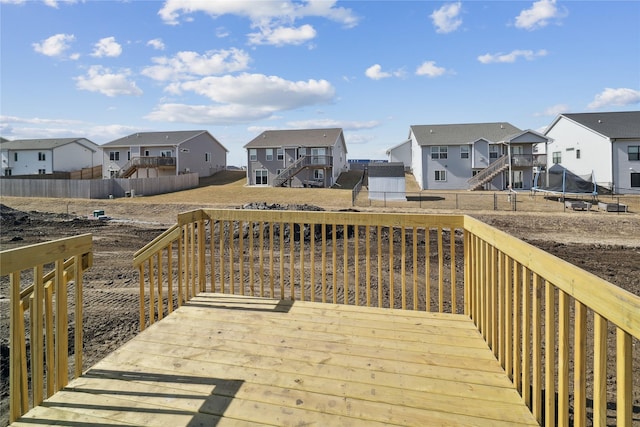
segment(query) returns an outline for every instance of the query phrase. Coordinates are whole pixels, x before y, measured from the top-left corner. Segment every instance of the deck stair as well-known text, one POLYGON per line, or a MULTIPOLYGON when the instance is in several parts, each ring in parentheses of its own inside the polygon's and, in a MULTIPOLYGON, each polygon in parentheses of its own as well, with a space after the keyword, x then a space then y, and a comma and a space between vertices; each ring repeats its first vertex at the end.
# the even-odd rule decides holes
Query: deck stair
POLYGON ((121 169, 119 175, 120 178, 130 178, 139 168, 175 168, 176 164, 176 157, 134 157, 125 164, 121 169))
POLYGON ((504 155, 499 158, 488 166, 488 167, 480 171, 474 176, 470 179, 467 182, 469 186, 469 190, 472 191, 480 189, 498 175, 508 168, 509 164, 509 155, 504 155))
POLYGON ((292 178, 304 169, 306 165, 310 164, 310 156, 302 156, 290 165, 274 178, 274 187, 286 186, 284 185, 287 184, 290 186, 290 182, 292 178))

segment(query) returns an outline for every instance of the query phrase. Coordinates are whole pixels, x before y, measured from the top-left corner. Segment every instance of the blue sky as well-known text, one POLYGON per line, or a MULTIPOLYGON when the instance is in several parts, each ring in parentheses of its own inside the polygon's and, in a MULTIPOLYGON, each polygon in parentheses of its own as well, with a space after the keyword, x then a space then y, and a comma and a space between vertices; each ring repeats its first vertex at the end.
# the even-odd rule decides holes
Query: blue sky
POLYGON ((317 0, 301 1, 185 0, 151 1, 0 0, 0 134, 7 139, 85 137, 100 144, 140 131, 206 129, 230 150, 228 164, 246 165, 244 145, 265 129, 343 127, 351 159, 386 159, 385 150, 405 140, 411 125, 506 121, 522 129, 543 130, 558 113, 638 110, 640 99, 640 1, 339 1, 317 0))

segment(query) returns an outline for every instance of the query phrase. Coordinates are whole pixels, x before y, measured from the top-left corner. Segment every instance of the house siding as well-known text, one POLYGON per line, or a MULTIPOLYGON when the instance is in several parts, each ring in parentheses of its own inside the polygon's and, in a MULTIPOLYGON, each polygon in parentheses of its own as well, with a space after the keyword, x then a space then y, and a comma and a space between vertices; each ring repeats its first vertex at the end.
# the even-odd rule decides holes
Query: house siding
POLYGON ((614 141, 613 146, 613 169, 619 172, 615 178, 615 188, 616 192, 626 194, 640 194, 640 187, 631 187, 631 173, 640 174, 640 160, 629 160, 628 151, 628 146, 640 146, 640 138, 634 140, 614 141))
POLYGON ((53 171, 66 171, 64 172, 79 170, 83 168, 88 168, 100 165, 102 164, 102 154, 100 149, 91 149, 80 142, 68 144, 53 149, 53 171))

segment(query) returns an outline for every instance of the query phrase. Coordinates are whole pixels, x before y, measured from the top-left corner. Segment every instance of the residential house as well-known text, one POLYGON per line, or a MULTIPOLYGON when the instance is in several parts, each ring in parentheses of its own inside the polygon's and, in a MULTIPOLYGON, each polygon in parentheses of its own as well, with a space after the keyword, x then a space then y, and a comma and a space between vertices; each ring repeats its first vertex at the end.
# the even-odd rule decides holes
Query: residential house
POLYGON ((70 172, 80 170, 84 168, 91 168, 102 164, 102 150, 100 146, 85 138, 53 138, 49 139, 25 139, 9 141, 7 140, 0 142, 0 153, 2 168, 2 176, 15 176, 43 174, 50 174, 58 172, 70 172))
POLYGON ((559 114, 543 133, 552 140, 546 145, 548 166, 559 164, 575 174, 580 175, 593 174, 598 185, 619 194, 640 194, 640 111, 628 111, 624 112, 601 112, 566 114, 559 114))
MULTIPOLYGON (((505 190, 511 183, 512 189, 530 189, 533 184, 535 167, 545 164, 545 160, 534 154, 533 147, 537 144, 546 142, 547 138, 537 132, 530 130, 523 131, 506 122, 488 123, 421 125, 414 125, 410 127, 408 140, 390 150, 391 154, 400 150, 405 150, 410 145, 410 167, 421 189, 448 190, 475 189, 505 190)), ((407 158, 401 152, 398 158, 407 158)))
POLYGON ((145 178, 176 175, 188 173, 196 173, 201 177, 211 176, 218 171, 226 168, 228 150, 215 138, 207 131, 201 130, 186 131, 140 132, 104 144, 103 177, 145 178))
POLYGON ((370 163, 367 169, 368 191, 368 198, 372 200, 383 200, 387 201, 398 200, 406 201, 406 189, 405 168, 403 163, 398 162, 392 163, 370 163))
POLYGON ((247 152, 247 185, 303 187, 329 187, 333 185, 341 173, 348 170, 346 155, 347 149, 342 129, 338 128, 321 129, 277 130, 265 131, 245 145, 247 152))
POLYGON ((406 167, 411 168, 411 155, 412 153, 411 140, 408 139, 397 145, 387 150, 386 153, 388 157, 388 161, 391 163, 399 162, 403 163, 406 167))

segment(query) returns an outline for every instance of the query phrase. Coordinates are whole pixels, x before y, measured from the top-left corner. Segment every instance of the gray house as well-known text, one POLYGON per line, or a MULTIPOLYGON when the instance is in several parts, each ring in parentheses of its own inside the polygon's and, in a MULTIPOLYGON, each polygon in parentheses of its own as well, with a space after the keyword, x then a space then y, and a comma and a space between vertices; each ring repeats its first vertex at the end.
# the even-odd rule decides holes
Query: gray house
POLYGON ((208 132, 204 130, 194 130, 192 131, 143 132, 133 134, 102 145, 104 154, 103 163, 103 177, 142 178, 176 175, 188 173, 196 173, 201 177, 211 176, 218 171, 226 168, 228 150, 215 138, 208 132))
POLYGON ((421 125, 411 125, 408 140, 392 149, 406 151, 406 144, 411 146, 410 167, 421 189, 449 190, 480 189, 503 190, 511 184, 513 189, 530 189, 533 183, 535 169, 546 164, 544 157, 534 154, 533 148, 536 144, 548 142, 548 138, 532 130, 521 130, 506 122, 488 123, 421 125))
POLYGON ((340 174, 348 170, 346 155, 347 149, 342 129, 338 128, 321 129, 279 130, 265 131, 244 146, 247 150, 247 185, 302 187, 329 187, 333 185, 340 174))
POLYGON ((84 168, 91 168, 102 164, 102 150, 100 146, 85 138, 53 138, 49 139, 41 139, 3 140, 0 144, 0 151, 2 176, 49 174, 56 172, 70 172, 80 170, 84 168))
POLYGON ((543 133, 553 140, 546 145, 548 166, 559 164, 575 174, 580 175, 593 174, 597 184, 619 194, 640 194, 640 111, 629 111, 625 112, 610 112, 563 114, 558 115, 543 133))

